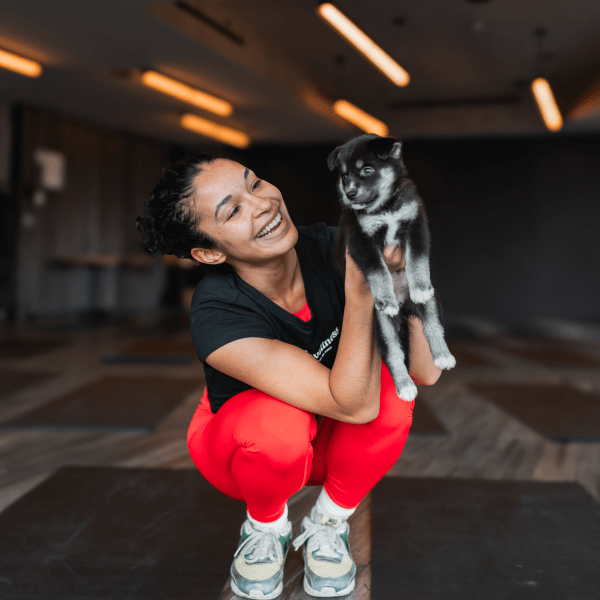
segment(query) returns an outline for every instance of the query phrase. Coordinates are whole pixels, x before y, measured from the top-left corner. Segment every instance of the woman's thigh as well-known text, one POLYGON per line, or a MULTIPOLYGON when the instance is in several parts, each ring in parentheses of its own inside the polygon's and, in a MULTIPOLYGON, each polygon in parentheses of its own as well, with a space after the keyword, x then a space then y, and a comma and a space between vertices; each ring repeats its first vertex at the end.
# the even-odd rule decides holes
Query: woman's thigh
POLYGON ((218 489, 230 496, 240 500, 244 500, 232 474, 232 461, 237 451, 241 449, 257 453, 276 468, 284 468, 288 464, 294 464, 300 454, 312 453, 311 442, 318 431, 315 415, 281 401, 256 389, 247 390, 230 398, 214 415, 210 409, 206 389, 188 430, 188 446, 192 459, 205 478, 218 489))
POLYGON ((367 487, 372 479, 376 481, 388 471, 401 454, 412 423, 414 401, 406 402, 397 396, 392 378, 386 365, 382 360, 381 374, 380 410, 378 416, 372 421, 362 424, 349 424, 326 417, 323 418, 313 444, 314 453, 312 469, 307 485, 322 485, 329 476, 338 481, 351 479, 356 482, 363 476, 367 487))

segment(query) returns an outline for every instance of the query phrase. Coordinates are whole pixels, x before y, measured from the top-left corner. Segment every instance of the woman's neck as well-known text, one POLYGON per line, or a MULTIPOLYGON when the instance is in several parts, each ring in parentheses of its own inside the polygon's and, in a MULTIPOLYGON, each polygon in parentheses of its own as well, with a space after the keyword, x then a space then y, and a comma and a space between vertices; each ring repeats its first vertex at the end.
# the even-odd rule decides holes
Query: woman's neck
POLYGON ((275 303, 286 308, 295 304, 300 295, 304 296, 304 287, 300 264, 296 250, 293 248, 282 257, 280 261, 263 267, 252 266, 240 272, 236 270, 237 274, 246 282, 275 303))

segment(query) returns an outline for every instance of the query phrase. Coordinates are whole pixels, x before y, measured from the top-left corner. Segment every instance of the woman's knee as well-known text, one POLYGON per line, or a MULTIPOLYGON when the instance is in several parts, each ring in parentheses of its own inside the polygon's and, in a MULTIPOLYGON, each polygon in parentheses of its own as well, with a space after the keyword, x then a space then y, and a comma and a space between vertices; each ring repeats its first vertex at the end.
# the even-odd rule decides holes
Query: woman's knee
POLYGON ((238 430, 238 442, 247 450, 253 452, 259 452, 266 457, 271 457, 274 461, 283 465, 303 461, 311 449, 311 441, 316 436, 317 428, 316 418, 313 414, 289 405, 270 396, 265 395, 251 403, 245 415, 244 422, 238 430))
POLYGON ((392 435, 400 435, 407 434, 412 424, 413 416, 413 412, 415 401, 404 401, 396 397, 380 404, 380 410, 378 416, 370 423, 384 434, 388 432, 392 435))

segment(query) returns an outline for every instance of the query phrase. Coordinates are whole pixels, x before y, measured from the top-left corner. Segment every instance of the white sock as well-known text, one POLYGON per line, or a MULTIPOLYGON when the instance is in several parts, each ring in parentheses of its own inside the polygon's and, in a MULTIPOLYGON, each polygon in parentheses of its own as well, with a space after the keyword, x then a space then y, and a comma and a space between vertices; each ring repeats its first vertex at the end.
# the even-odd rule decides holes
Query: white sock
POLYGON ((327 493, 324 487, 323 487, 316 503, 317 511, 340 517, 346 519, 353 514, 358 507, 350 508, 350 509, 341 507, 334 502, 327 493))
POLYGON ((250 522, 264 530, 265 529, 277 529, 282 527, 286 525, 288 521, 288 506, 286 502, 283 515, 275 521, 266 523, 258 521, 251 517, 249 512, 247 510, 247 516, 250 522))

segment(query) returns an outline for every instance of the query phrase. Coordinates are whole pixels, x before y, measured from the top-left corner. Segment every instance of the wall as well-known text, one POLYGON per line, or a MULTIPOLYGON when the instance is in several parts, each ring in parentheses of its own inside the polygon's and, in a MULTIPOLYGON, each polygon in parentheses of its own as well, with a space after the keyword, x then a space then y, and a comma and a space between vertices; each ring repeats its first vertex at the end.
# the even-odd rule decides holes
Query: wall
POLYGON ((19 132, 20 146, 17 188, 21 220, 18 243, 17 312, 19 318, 57 315, 94 308, 125 313, 153 310, 158 307, 166 270, 157 258, 149 268, 103 268, 99 274, 97 302, 91 297, 92 273, 88 267, 53 267, 51 261, 56 258, 75 255, 118 255, 140 253, 139 235, 135 227, 135 217, 141 214, 144 200, 157 181, 161 170, 170 160, 170 147, 118 131, 107 130, 38 108, 25 106, 16 111, 16 128, 19 132), (43 206, 35 206, 32 195, 39 184, 40 169, 33 159, 34 151, 39 147, 63 152, 66 158, 66 184, 63 191, 47 191, 47 203, 43 206))
MULTIPOLYGON (((543 319, 557 319, 600 324, 600 246, 597 241, 600 230, 600 136, 566 136, 548 134, 540 137, 445 140, 406 140, 403 145, 404 161, 424 200, 428 213, 432 238, 431 263, 432 282, 441 295, 446 318, 451 321, 465 316, 491 320, 509 327, 526 329, 543 319)), ((326 160, 332 146, 253 147, 240 156, 256 173, 280 187, 294 223, 303 225, 322 221, 335 226, 340 212, 335 190, 335 175, 328 172, 326 160)))

